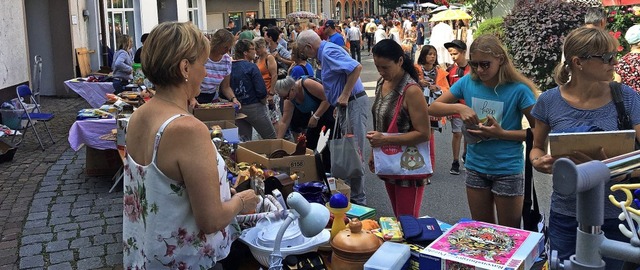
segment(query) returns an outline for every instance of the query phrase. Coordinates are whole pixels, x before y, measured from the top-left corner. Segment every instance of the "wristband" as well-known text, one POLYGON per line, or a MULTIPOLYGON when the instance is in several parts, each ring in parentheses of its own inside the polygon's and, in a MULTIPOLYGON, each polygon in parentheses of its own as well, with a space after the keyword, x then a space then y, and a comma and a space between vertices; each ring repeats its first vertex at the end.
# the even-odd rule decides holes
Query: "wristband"
POLYGON ((312 114, 313 119, 318 120, 321 118, 319 117, 314 114, 312 114))

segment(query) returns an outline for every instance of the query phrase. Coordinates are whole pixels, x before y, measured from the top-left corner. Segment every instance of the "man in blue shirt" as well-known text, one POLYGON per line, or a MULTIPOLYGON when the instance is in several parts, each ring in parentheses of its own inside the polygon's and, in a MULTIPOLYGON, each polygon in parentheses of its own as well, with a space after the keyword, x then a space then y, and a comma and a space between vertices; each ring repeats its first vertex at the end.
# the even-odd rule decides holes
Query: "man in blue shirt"
POLYGON ((328 38, 328 41, 346 49, 346 45, 344 39, 342 35, 336 31, 335 24, 336 23, 332 20, 328 20, 325 24, 325 34, 328 38))
MULTIPOLYGON (((322 80, 328 102, 337 108, 338 112, 340 127, 343 132, 353 134, 358 145, 361 161, 361 165, 364 171, 365 166, 362 155, 362 151, 364 148, 366 132, 366 124, 368 121, 368 99, 361 81, 360 76, 362 69, 362 65, 355 60, 341 47, 333 43, 321 40, 318 34, 311 30, 305 30, 299 34, 297 42, 302 53, 309 58, 316 58, 321 64, 322 68, 321 72, 322 80), (348 120, 346 113, 348 109, 348 120), (347 122, 349 127, 347 131, 347 122)), ((351 188, 351 200, 358 204, 366 204, 366 198, 364 190, 364 180, 362 176, 349 179, 345 179, 351 188)))

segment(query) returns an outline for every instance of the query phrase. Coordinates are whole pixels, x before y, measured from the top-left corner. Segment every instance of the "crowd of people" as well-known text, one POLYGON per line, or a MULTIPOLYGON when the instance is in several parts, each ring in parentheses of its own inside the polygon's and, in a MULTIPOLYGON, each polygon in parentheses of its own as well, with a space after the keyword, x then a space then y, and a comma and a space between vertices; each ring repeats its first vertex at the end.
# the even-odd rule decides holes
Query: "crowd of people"
MULTIPOLYGON (((315 148, 321 128, 337 125, 339 136, 354 136, 363 166, 375 173, 373 154, 361 153, 367 143, 373 148, 391 145, 412 146, 429 141, 431 164, 436 160, 433 131, 443 127, 443 118, 451 121, 453 157, 450 173, 459 175, 464 164, 467 201, 472 219, 520 228, 524 193, 524 142, 527 136, 521 121, 528 120, 534 134, 534 146, 530 154, 532 166, 540 172, 549 173, 556 158, 547 154, 545 142, 549 133, 567 131, 587 125, 606 130, 621 130, 609 83, 615 79, 623 82, 622 95, 636 134, 640 138, 640 96, 636 93, 640 47, 640 26, 631 27, 625 37, 633 49, 618 62, 616 55, 617 41, 603 29, 603 13, 596 9, 589 12, 584 26, 572 31, 565 39, 560 63, 554 75, 558 86, 541 94, 536 85, 517 70, 502 42, 493 35, 483 35, 474 40, 463 38, 464 22, 444 26, 427 24, 428 18, 415 13, 406 14, 404 22, 398 15, 341 22, 329 20, 314 24, 293 24, 290 33, 276 27, 245 26, 243 32, 235 33, 222 29, 207 37, 189 23, 166 22, 159 25, 148 35, 141 57, 143 72, 156 87, 156 96, 134 113, 129 122, 125 168, 124 258, 126 267, 146 266, 151 268, 183 265, 234 269, 227 256, 239 232, 234 216, 254 211, 259 199, 253 191, 237 192, 229 187, 225 162, 210 139, 207 127, 188 113, 188 107, 224 99, 234 102, 247 117, 237 121, 241 140, 251 140, 255 129, 263 139, 292 137, 305 132, 308 148, 315 148), (361 78, 361 52, 371 53, 379 76, 371 109, 361 78), (439 28, 449 29, 445 39, 432 31, 439 28), (367 131, 368 114, 373 116, 373 130, 367 131), (385 134, 393 128, 399 135, 385 134)), ((559 259, 565 259, 575 252, 576 196, 564 196, 553 192, 548 230, 551 248, 559 251, 559 259)), ((380 177, 384 182, 394 214, 419 216, 424 189, 430 180, 380 177)), ((606 206, 604 231, 609 239, 626 240, 617 229, 617 209, 603 199, 606 206)), ((351 188, 351 202, 367 205, 364 176, 355 176, 345 180, 351 188)), ((576 163, 603 158, 576 153, 572 158, 576 163)), ((608 269, 620 269, 622 262, 606 258, 608 269)), ((327 148, 322 156, 328 173, 332 162, 327 148)), ((125 50, 130 41, 121 43, 125 50)))

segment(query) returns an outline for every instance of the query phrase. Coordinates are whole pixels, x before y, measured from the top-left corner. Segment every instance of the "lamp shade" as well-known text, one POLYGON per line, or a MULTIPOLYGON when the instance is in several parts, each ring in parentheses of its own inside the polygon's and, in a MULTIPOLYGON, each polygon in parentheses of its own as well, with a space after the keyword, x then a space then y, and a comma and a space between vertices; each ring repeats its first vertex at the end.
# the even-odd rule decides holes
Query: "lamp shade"
POLYGON ((292 192, 287 198, 287 202, 291 209, 295 210, 299 214, 298 225, 302 234, 306 237, 312 237, 322 232, 330 218, 330 214, 328 209, 322 205, 317 203, 310 203, 300 194, 296 192, 292 192))

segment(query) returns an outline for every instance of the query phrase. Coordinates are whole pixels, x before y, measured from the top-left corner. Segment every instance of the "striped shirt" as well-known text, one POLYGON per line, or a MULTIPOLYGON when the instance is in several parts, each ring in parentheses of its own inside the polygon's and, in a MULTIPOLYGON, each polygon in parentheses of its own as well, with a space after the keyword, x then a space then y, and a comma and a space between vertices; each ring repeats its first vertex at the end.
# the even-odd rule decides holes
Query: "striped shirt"
POLYGON ((228 54, 224 54, 220 61, 216 62, 212 61, 211 59, 207 59, 207 64, 206 62, 205 67, 207 74, 203 80, 200 87, 201 93, 212 94, 216 94, 215 99, 217 99, 219 95, 219 89, 220 85, 223 80, 227 75, 231 74, 231 66, 232 59, 228 54))

